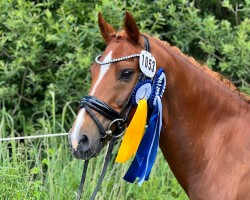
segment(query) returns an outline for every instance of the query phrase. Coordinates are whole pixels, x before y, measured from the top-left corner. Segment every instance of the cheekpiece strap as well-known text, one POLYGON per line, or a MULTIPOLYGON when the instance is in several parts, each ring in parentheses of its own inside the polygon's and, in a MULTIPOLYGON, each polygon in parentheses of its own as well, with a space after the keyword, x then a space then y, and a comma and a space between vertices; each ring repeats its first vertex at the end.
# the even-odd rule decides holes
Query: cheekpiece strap
POLYGON ((149 52, 150 52, 150 44, 148 38, 144 35, 143 34, 144 40, 145 50, 149 52))

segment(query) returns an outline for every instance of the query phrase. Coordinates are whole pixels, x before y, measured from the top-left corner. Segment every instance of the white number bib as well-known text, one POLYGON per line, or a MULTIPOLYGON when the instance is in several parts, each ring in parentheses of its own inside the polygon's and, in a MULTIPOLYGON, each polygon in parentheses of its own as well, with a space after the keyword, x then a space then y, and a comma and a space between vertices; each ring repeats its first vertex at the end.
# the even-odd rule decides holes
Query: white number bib
POLYGON ((152 54, 150 52, 143 50, 142 50, 140 54, 140 60, 139 58, 140 67, 141 71, 147 76, 151 78, 154 77, 156 70, 156 61, 152 54))

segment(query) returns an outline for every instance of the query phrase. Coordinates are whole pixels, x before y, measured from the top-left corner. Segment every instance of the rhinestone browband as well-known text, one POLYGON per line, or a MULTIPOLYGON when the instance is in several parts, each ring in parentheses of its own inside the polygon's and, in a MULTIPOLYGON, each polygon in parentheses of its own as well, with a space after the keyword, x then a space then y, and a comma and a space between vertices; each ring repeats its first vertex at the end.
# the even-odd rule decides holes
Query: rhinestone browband
POLYGON ((135 54, 131 55, 115 59, 105 62, 98 61, 100 60, 98 59, 102 56, 100 55, 95 58, 95 62, 101 65, 104 65, 112 63, 121 61, 126 60, 131 58, 140 57, 140 54, 135 54))

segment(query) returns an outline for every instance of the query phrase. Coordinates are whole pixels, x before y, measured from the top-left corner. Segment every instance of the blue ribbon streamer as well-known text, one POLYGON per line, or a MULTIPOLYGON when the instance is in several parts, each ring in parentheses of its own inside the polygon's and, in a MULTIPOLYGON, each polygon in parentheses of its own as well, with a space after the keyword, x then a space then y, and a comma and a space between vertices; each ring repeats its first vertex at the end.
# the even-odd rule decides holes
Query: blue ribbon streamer
POLYGON ((139 180, 138 184, 140 185, 145 181, 143 180, 148 180, 149 175, 151 171, 153 165, 155 161, 159 144, 159 138, 162 125, 162 104, 161 99, 158 95, 157 99, 157 103, 152 114, 150 119, 149 124, 140 144, 138 150, 134 159, 131 164, 131 165, 128 170, 124 177, 124 180, 133 183, 138 176, 139 180))

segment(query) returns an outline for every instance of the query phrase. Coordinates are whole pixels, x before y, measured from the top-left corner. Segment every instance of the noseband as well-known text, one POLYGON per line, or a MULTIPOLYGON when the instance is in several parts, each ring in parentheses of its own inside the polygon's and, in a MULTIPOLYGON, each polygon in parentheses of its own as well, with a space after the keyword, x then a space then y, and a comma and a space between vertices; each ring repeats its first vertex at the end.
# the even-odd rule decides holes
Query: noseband
POLYGON ((125 123, 127 116, 125 116, 123 117, 121 113, 119 113, 108 105, 102 101, 97 98, 96 97, 87 95, 88 96, 83 97, 83 98, 80 103, 80 108, 82 108, 84 107, 92 119, 93 119, 97 126, 102 137, 102 138, 106 138, 108 134, 109 135, 119 136, 125 127, 125 123), (101 114, 112 121, 109 126, 108 130, 106 132, 103 126, 98 119, 91 109, 92 109, 101 114), (117 123, 117 124, 114 134, 111 130, 113 124, 114 124, 117 123))
MULTIPOLYGON (((122 134, 126 127, 126 123, 132 106, 131 97, 125 102, 124 106, 121 111, 122 112, 118 112, 101 100, 93 96, 87 95, 88 96, 84 96, 80 102, 80 108, 85 108, 86 110, 97 126, 102 137, 102 138, 106 138, 107 136, 111 136, 118 137, 122 134), (105 129, 97 117, 92 110, 93 109, 94 110, 108 119, 112 120, 109 126, 107 131, 105 129), (113 130, 114 128, 115 125, 115 130, 113 130)), ((100 56, 97 56, 95 60, 98 64, 103 65, 121 61, 140 56, 140 54, 134 54, 132 55, 127 56, 120 58, 115 59, 105 62, 103 62, 99 61, 100 56)), ((145 49, 146 51, 150 52, 150 47, 148 39, 145 35, 143 35, 144 39, 144 43, 145 49)), ((145 78, 145 74, 140 74, 139 79, 138 77, 138 82, 145 78)))

